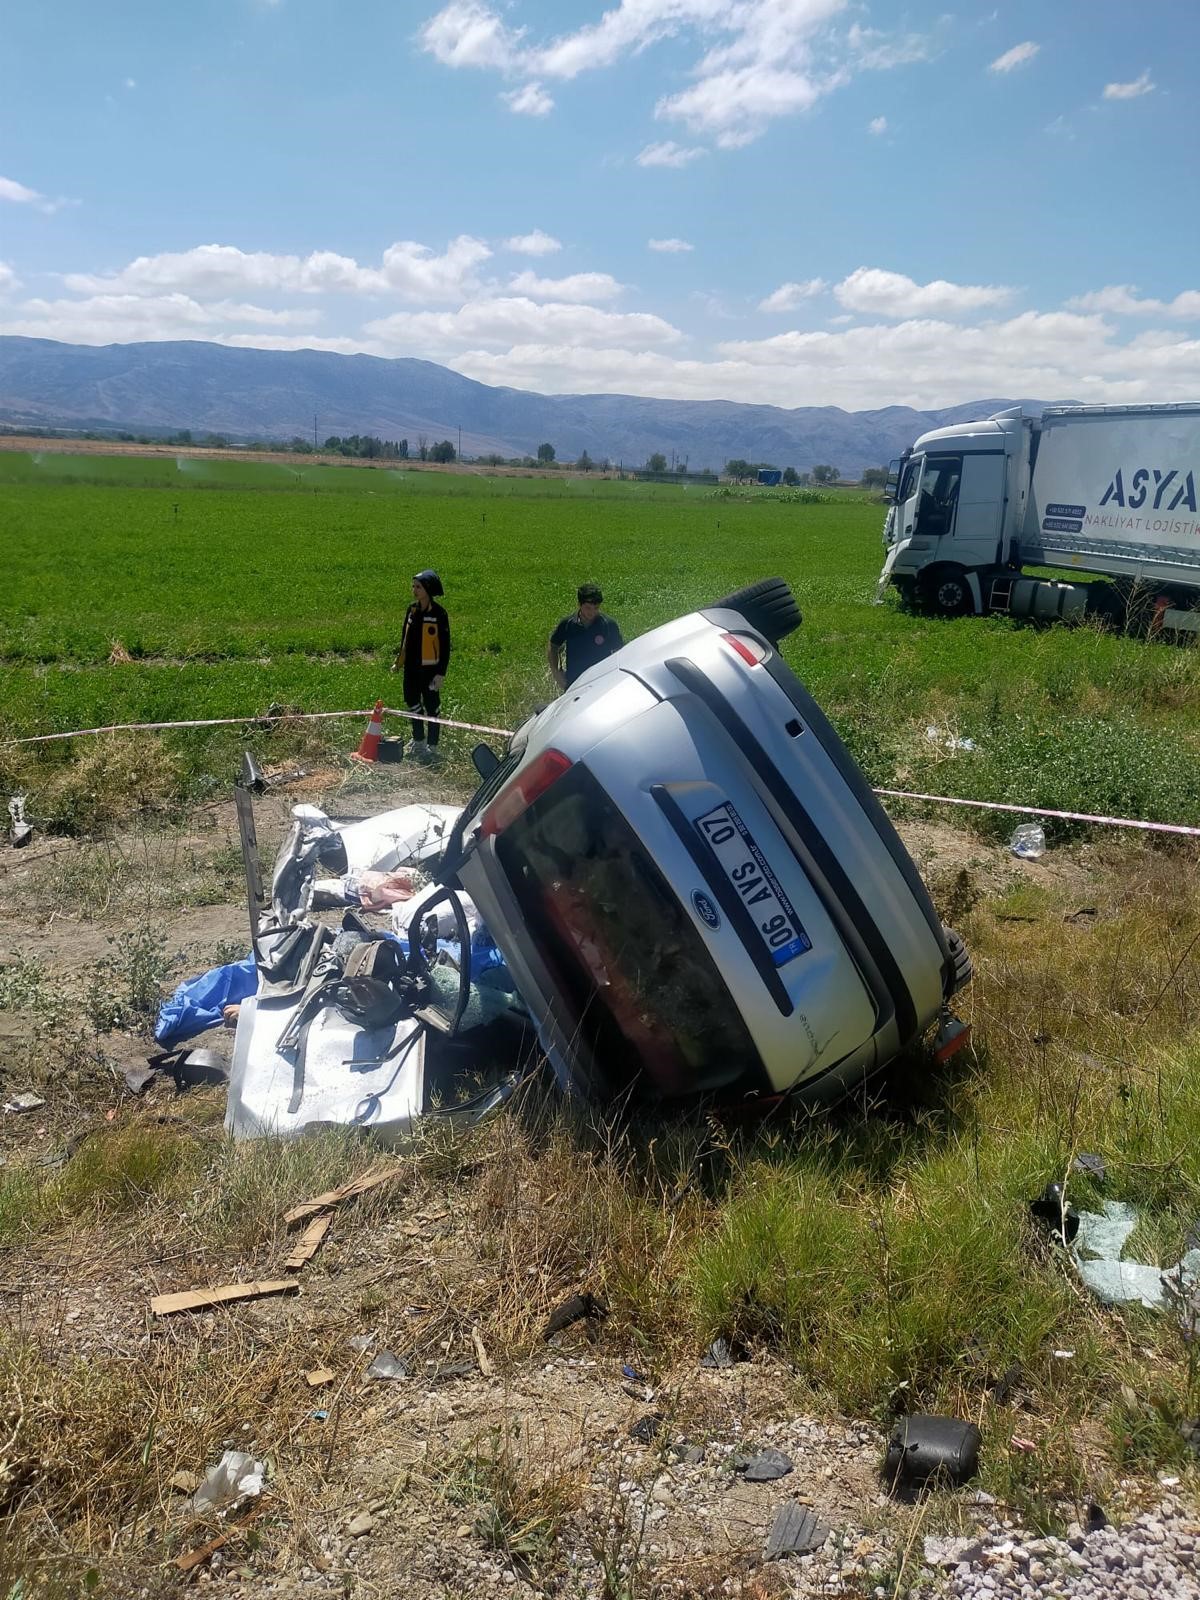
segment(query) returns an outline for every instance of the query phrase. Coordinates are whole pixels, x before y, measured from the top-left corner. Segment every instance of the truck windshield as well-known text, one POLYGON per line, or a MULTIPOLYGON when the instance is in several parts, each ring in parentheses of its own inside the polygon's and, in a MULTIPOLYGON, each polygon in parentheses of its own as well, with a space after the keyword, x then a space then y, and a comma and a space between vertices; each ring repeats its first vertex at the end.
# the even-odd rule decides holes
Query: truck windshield
POLYGON ((767 1087, 760 1060, 737 1007, 683 906, 616 806, 586 768, 577 764, 497 837, 497 855, 568 1011, 567 1026, 578 1030, 611 1091, 630 1089, 667 1097, 740 1087, 747 1090, 767 1087))

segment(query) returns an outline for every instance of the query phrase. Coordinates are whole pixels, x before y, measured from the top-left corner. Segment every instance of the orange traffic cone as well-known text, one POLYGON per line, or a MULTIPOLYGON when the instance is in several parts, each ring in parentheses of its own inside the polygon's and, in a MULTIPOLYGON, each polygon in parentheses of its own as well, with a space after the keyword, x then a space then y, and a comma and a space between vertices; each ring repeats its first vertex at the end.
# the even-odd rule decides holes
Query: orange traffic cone
POLYGON ((377 761, 382 731, 382 722, 383 704, 382 700, 377 700, 369 720, 367 728, 355 753, 355 760, 373 763, 377 761))

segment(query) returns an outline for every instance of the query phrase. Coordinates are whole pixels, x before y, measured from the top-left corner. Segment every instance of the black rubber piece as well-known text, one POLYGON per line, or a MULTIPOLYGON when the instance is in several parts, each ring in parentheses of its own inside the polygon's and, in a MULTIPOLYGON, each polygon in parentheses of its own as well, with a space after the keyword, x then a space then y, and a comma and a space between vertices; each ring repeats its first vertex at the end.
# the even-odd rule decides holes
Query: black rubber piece
POLYGON ((942 925, 950 958, 949 983, 946 994, 947 1000, 967 986, 973 978, 973 963, 962 936, 955 929, 942 925))
POLYGON ((810 1508, 789 1500, 778 1508, 766 1542, 764 1558, 768 1562, 792 1554, 803 1555, 819 1549, 829 1537, 831 1529, 819 1521, 816 1515, 810 1508))
POLYGON ((708 608, 736 611, 757 631, 775 645, 801 625, 802 615, 791 588, 783 578, 773 577, 755 582, 716 601, 708 608))
POLYGON ((900 1419, 889 1440, 883 1470, 888 1487, 894 1492, 923 1486, 933 1480, 947 1486, 962 1485, 977 1473, 982 1436, 977 1426, 947 1416, 916 1414, 900 1419))

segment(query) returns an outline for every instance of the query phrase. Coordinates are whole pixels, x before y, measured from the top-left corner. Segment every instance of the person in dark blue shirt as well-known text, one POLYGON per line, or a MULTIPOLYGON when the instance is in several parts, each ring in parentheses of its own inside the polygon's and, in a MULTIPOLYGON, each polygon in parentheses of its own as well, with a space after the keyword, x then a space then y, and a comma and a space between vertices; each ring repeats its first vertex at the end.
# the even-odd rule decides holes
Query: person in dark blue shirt
POLYGON ((578 611, 561 619, 550 636, 547 648, 547 659, 552 675, 560 690, 568 689, 583 672, 621 649, 624 643, 618 623, 599 610, 604 597, 596 584, 582 584, 577 591, 578 611))

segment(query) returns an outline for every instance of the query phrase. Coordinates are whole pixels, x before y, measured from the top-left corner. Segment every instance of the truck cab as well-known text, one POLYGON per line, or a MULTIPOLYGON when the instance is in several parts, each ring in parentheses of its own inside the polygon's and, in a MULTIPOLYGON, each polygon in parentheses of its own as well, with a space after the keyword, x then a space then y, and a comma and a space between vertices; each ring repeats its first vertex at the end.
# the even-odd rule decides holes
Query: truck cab
POLYGON ((883 532, 887 554, 877 598, 893 583, 909 598, 920 599, 945 614, 979 613, 985 607, 978 572, 1007 565, 1011 547, 1010 528, 1019 527, 1024 511, 1024 467, 1033 425, 1018 408, 989 419, 926 432, 889 470, 888 496, 892 503, 883 532))

